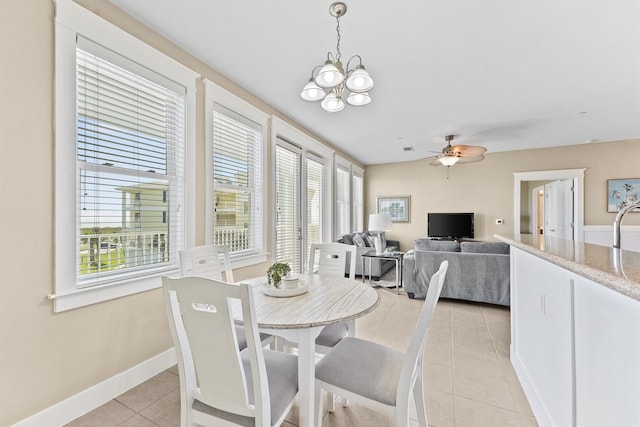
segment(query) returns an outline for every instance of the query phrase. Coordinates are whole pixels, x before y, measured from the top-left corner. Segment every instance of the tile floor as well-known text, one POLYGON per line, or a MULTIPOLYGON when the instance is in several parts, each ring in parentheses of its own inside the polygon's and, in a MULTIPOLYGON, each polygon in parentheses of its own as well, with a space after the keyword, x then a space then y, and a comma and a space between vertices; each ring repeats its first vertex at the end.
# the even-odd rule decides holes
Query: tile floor
MULTIPOLYGON (((433 316, 426 343, 424 372, 427 415, 429 425, 436 427, 465 427, 538 426, 509 361, 509 344, 510 338, 509 311, 505 308, 443 299, 439 301, 433 316)), ((99 426, 179 427, 179 393, 178 370, 174 366, 100 407, 70 423, 70 427, 99 426)), ((408 345, 422 301, 408 299, 405 294, 396 295, 395 290, 380 288, 381 302, 373 312, 357 321, 357 335, 404 351, 408 345)), ((361 406, 353 404, 346 408, 338 405, 334 413, 324 415, 323 427, 393 426, 393 422, 386 417, 361 406)), ((295 405, 282 426, 287 427, 297 426, 297 415, 295 405)), ((417 422, 412 421, 412 426, 417 426, 417 422)))

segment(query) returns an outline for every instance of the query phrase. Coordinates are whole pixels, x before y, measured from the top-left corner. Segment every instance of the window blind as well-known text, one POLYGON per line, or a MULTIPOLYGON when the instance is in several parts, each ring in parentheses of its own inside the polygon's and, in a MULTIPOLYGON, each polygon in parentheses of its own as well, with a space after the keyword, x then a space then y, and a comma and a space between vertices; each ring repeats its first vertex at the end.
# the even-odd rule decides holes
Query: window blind
POLYGON ((278 262, 288 263, 291 268, 292 272, 301 272, 300 241, 301 237, 300 230, 300 154, 291 151, 280 145, 276 146, 276 174, 275 178, 276 196, 276 258, 278 262))
POLYGON ((213 166, 212 177, 214 185, 213 245, 228 245, 232 257, 259 251, 261 247, 262 225, 260 208, 262 204, 261 162, 262 126, 218 104, 214 104, 213 117, 213 166))
MULTIPOLYGON (((324 164, 312 159, 308 158, 306 160, 306 250, 304 259, 306 260, 304 268, 308 263, 311 245, 312 243, 322 243, 323 229, 322 230, 323 218, 323 204, 324 196, 323 191, 325 182, 324 169, 324 164)), ((316 253, 317 257, 319 257, 319 253, 316 253)))
POLYGON ((336 187, 335 202, 336 210, 335 214, 336 224, 335 222, 336 237, 339 237, 350 232, 350 211, 351 207, 350 200, 350 171, 338 165, 336 169, 336 187))
POLYGON ((363 217, 364 215, 363 186, 363 176, 354 172, 352 178, 352 201, 353 231, 364 231, 363 217))
POLYGON ((184 223, 181 208, 184 202, 185 106, 186 89, 125 58, 83 39, 79 39, 76 51, 76 101, 77 193, 78 231, 77 262, 78 286, 83 287, 105 283, 176 267, 177 249, 183 247, 184 223))

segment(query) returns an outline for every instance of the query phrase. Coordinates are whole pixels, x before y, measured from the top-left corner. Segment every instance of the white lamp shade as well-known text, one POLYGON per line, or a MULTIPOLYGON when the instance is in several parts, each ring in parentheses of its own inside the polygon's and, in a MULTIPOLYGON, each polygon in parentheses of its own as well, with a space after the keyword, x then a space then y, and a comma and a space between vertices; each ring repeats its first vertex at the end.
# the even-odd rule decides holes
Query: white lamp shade
POLYGON ((317 85, 311 78, 308 83, 304 87, 300 95, 303 100, 308 101, 318 101, 324 98, 325 94, 324 90, 317 85))
POLYGON ((368 231, 385 231, 390 230, 392 222, 391 214, 387 213, 380 213, 376 214, 369 214, 369 224, 368 231))
POLYGON ((332 63, 328 62, 321 68, 317 75, 315 79, 315 83, 319 86, 323 88, 331 88, 336 86, 342 83, 344 79, 343 75, 332 63))
POLYGON ((455 164, 459 159, 458 157, 454 156, 444 156, 437 160, 441 161, 439 162, 446 166, 451 166, 455 164))
POLYGON ((321 101, 321 106, 325 111, 330 112, 337 112, 341 111, 345 108, 345 104, 341 99, 336 97, 335 93, 331 92, 321 101))
POLYGON ((349 105, 356 106, 363 106, 368 104, 371 102, 371 98, 368 93, 364 92, 366 93, 351 92, 346 101, 349 105))
POLYGON ((374 81, 366 70, 363 66, 360 66, 353 71, 352 71, 346 81, 346 85, 349 90, 353 92, 367 92, 372 89, 374 85, 374 81))

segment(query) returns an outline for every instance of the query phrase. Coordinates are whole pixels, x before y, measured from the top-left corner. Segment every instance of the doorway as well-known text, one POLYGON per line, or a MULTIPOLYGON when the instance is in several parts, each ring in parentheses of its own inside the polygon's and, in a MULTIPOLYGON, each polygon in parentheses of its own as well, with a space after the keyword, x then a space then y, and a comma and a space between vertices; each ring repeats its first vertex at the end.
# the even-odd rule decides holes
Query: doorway
MULTIPOLYGON (((569 198, 572 207, 571 209, 572 229, 568 234, 567 238, 578 241, 583 241, 584 214, 584 174, 585 168, 579 169, 556 170, 542 171, 520 172, 514 173, 514 234, 533 233, 532 227, 536 227, 537 223, 529 224, 529 219, 533 217, 532 209, 528 189, 531 183, 537 181, 550 181, 569 180, 573 186, 573 190, 572 194, 569 198), (523 203, 522 195, 524 195, 527 203, 523 203), (520 227, 525 226, 524 230, 520 227)), ((539 186, 540 182, 533 185, 539 186)), ((562 231, 566 233, 566 228, 562 231)))

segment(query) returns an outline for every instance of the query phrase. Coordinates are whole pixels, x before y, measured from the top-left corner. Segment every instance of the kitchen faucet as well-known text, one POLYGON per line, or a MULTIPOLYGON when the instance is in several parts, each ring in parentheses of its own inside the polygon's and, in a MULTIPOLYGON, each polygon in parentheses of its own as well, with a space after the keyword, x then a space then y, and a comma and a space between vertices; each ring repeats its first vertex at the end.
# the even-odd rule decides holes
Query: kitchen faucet
POLYGON ((623 208, 619 211, 614 221, 613 228, 613 248, 617 248, 620 249, 621 245, 621 231, 620 233, 621 222, 625 214, 629 211, 635 208, 640 208, 640 201, 635 203, 634 203, 623 208))

